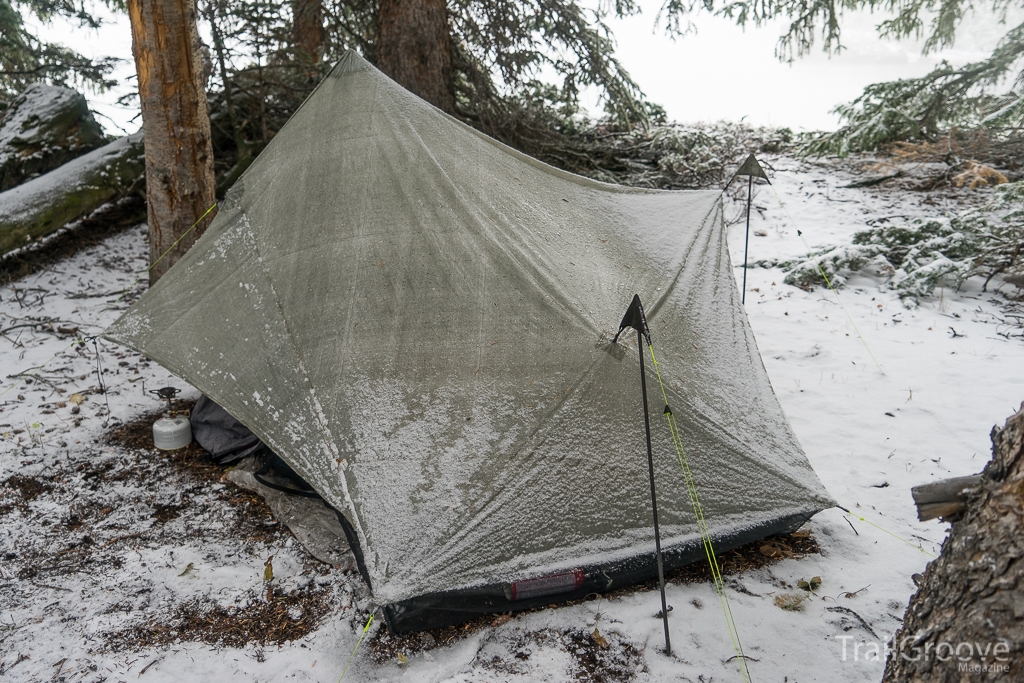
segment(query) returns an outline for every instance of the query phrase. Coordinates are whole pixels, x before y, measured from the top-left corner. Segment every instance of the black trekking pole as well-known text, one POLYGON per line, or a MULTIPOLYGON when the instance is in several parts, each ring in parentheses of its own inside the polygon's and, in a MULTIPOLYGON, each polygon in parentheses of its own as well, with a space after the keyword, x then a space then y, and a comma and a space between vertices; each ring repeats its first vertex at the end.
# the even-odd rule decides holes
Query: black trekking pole
POLYGON ((746 210, 746 224, 743 271, 743 281, 741 293, 741 303, 745 305, 745 298, 747 278, 750 220, 750 214, 752 190, 753 176, 748 176, 748 194, 746 210))
MULTIPOLYGON (((770 181, 757 160, 753 154, 750 154, 734 175, 733 178, 744 175, 748 176, 748 193, 746 209, 746 227, 744 251, 743 274, 743 283, 741 293, 741 303, 745 305, 745 298, 747 278, 748 258, 750 223, 750 213, 752 197, 752 186, 754 177, 758 177, 763 179, 770 184, 770 181)), ((732 179, 728 185, 727 183, 726 189, 731 185, 732 179)))
POLYGON ((661 546, 651 441, 643 346, 644 339, 651 345, 650 334, 641 302, 638 295, 635 295, 622 320, 618 331, 612 341, 616 343, 619 336, 625 328, 631 327, 637 331, 641 384, 644 412, 645 433, 655 537, 656 561, 658 574, 666 648, 666 654, 671 656, 671 648, 663 564, 663 556, 661 546))

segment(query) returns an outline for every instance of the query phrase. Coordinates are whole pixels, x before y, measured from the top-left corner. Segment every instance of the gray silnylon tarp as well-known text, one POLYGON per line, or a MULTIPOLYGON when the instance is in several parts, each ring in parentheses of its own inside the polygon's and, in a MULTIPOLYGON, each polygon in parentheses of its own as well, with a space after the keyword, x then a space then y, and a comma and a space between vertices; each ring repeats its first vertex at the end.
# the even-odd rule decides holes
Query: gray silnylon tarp
MULTIPOLYGON (((718 192, 653 192, 598 183, 551 168, 485 137, 419 100, 351 52, 343 59, 230 191, 208 231, 177 264, 105 333, 107 338, 143 352, 206 393, 252 430, 352 521, 359 537, 376 599, 386 603, 438 591, 491 584, 649 553, 653 544, 635 333, 626 332, 615 347, 608 343, 635 292, 644 302, 661 368, 713 536, 796 514, 810 514, 834 504, 808 463, 775 397, 755 345, 732 274, 718 192)), ((648 374, 663 543, 670 547, 699 537, 664 417, 656 379, 648 374)))

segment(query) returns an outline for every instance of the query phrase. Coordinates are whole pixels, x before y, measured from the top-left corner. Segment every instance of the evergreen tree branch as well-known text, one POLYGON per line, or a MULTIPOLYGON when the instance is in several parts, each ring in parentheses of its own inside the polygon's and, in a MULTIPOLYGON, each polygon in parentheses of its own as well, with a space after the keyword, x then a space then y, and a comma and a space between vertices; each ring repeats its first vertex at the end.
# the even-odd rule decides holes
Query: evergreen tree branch
POLYGON ((830 154, 845 155, 855 151, 870 151, 898 141, 934 141, 951 127, 975 127, 1016 126, 1024 122, 1024 100, 1015 90, 1001 94, 992 91, 1015 75, 1019 82, 1021 61, 1024 56, 1024 23, 1010 30, 987 59, 959 67, 943 62, 925 77, 869 85, 854 102, 834 108, 845 124, 835 132, 814 137, 804 145, 802 152, 815 155, 830 154))

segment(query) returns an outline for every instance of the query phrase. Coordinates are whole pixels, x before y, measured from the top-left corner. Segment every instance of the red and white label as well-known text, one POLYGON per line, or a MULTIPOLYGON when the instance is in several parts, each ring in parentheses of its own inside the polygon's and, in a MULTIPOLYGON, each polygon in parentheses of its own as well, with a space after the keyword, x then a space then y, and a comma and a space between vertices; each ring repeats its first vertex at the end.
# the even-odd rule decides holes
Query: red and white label
POLYGON ((584 572, 580 567, 570 571, 536 578, 518 581, 511 584, 511 600, 516 601, 574 591, 581 586, 584 580, 584 572))

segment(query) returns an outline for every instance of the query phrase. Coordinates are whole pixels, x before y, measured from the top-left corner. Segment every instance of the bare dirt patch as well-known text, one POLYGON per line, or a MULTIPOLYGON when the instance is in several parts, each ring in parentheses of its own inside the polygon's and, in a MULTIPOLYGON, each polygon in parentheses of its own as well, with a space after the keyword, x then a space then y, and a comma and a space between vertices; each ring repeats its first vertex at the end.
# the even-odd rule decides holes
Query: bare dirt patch
POLYGON ((604 638, 596 628, 594 633, 578 630, 563 634, 568 640, 568 651, 573 657, 577 666, 576 680, 580 683, 608 683, 633 680, 637 672, 643 665, 642 652, 628 642, 620 642, 614 638, 604 638))
POLYGON ((265 597, 260 596, 241 606, 222 606, 207 600, 192 600, 180 605, 166 618, 152 619, 142 624, 110 635, 107 644, 116 650, 135 649, 188 641, 235 648, 242 648, 253 644, 263 646, 280 644, 302 638, 317 628, 323 619, 335 606, 334 594, 323 588, 285 593, 278 589, 270 589, 265 597))
POLYGON ((35 470, 15 474, 0 484, 5 526, 15 530, 0 541, 4 575, 11 582, 0 594, 0 611, 22 609, 34 604, 66 619, 82 619, 80 596, 88 595, 94 614, 105 615, 95 648, 106 651, 130 650, 180 641, 194 641, 231 647, 277 644, 303 637, 319 626, 326 614, 339 610, 347 585, 345 576, 307 554, 259 496, 222 478, 226 469, 213 463, 208 453, 195 444, 169 453, 157 450, 152 444, 151 425, 158 412, 113 427, 91 447, 60 454, 35 470), (236 567, 237 581, 213 596, 181 583, 191 576, 210 577, 209 567, 236 567), (262 581, 265 558, 288 557, 291 568, 286 574, 262 581), (179 559, 188 548, 201 549, 200 554, 179 559))
MULTIPOLYGON (((207 452, 194 441, 186 447, 172 451, 161 451, 155 448, 152 435, 152 423, 160 418, 165 411, 157 410, 145 414, 129 422, 116 426, 106 433, 104 439, 107 444, 114 445, 132 451, 143 452, 165 459, 175 471, 202 481, 219 481, 223 476, 225 468, 214 463, 207 452)), ((188 413, 194 407, 195 401, 177 401, 175 405, 175 411, 188 413)))
MULTIPOLYGON (((272 511, 258 494, 238 486, 223 478, 227 468, 213 462, 209 453, 195 442, 184 448, 171 451, 162 451, 153 446, 152 423, 165 412, 158 410, 143 415, 131 421, 114 427, 105 434, 104 442, 166 465, 165 471, 191 483, 178 503, 162 502, 154 503, 154 519, 161 523, 178 518, 191 504, 190 490, 205 490, 203 484, 220 484, 220 500, 236 508, 232 530, 247 541, 267 541, 284 533, 291 534, 274 521, 272 511)), ((174 409, 179 412, 191 411, 195 401, 177 401, 174 409)))
POLYGON ((22 501, 28 502, 33 500, 42 494, 52 490, 52 485, 45 483, 37 478, 15 474, 3 482, 0 486, 10 489, 18 493, 22 501))

